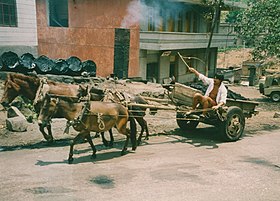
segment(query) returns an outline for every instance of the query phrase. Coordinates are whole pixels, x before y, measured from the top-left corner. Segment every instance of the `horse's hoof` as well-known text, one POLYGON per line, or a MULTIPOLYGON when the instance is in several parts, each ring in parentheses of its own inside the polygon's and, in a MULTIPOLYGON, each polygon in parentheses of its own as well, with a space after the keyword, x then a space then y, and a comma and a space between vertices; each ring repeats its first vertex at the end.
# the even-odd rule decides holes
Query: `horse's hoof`
POLYGON ((135 151, 137 148, 137 146, 131 148, 133 149, 131 150, 135 151))
POLYGON ((45 140, 49 143, 52 143, 54 141, 53 137, 49 136, 45 137, 44 136, 45 140))
POLYGON ((113 142, 110 142, 109 145, 110 148, 114 147, 113 146, 113 142))
POLYGON ((110 146, 109 145, 107 141, 103 141, 103 145, 106 147, 110 146))
POLYGON ((72 164, 74 159, 71 157, 69 157, 68 160, 68 164, 72 164))
POLYGON ((122 156, 126 154, 127 149, 123 149, 121 152, 121 154, 122 156))
POLYGON ((96 159, 96 154, 92 154, 94 155, 91 155, 91 159, 96 159))

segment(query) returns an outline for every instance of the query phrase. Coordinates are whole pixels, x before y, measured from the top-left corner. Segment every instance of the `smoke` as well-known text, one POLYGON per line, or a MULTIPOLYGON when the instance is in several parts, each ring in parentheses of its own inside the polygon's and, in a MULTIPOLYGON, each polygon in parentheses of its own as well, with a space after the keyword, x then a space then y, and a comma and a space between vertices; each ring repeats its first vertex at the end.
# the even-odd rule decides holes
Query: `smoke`
POLYGON ((128 5, 127 9, 127 13, 123 20, 122 19, 121 26, 123 28, 129 28, 131 26, 135 25, 141 21, 139 20, 143 20, 143 17, 141 13, 142 8, 140 8, 144 5, 142 5, 140 0, 132 0, 128 5))
POLYGON ((123 28, 128 28, 132 26, 138 25, 139 23, 143 22, 147 23, 151 18, 155 27, 159 27, 161 24, 163 20, 163 15, 167 16, 181 11, 187 7, 184 4, 180 3, 171 3, 165 0, 160 0, 146 1, 150 3, 149 4, 147 3, 143 0, 132 0, 128 5, 127 9, 127 13, 123 20, 122 19, 121 26, 123 28))

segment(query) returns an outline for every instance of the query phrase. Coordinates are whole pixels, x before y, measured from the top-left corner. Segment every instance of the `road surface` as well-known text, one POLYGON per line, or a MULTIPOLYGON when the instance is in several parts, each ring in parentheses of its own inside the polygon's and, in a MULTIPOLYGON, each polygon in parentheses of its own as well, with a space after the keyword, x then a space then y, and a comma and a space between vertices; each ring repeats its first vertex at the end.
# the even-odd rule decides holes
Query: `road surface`
POLYGON ((0 199, 5 201, 14 200, 43 200, 59 201, 70 200, 81 201, 86 200, 151 201, 180 201, 184 200, 197 201, 211 200, 216 201, 243 201, 247 200, 262 201, 280 201, 280 130, 269 131, 262 131, 252 136, 246 136, 240 141, 229 143, 222 143, 206 136, 209 129, 198 129, 201 134, 188 136, 173 134, 153 136, 137 148, 136 152, 132 152, 120 157, 122 142, 116 142, 115 147, 110 149, 98 144, 97 160, 90 159, 91 149, 87 143, 80 144, 75 147, 74 164, 66 164, 69 150, 68 141, 57 141, 54 145, 48 146, 47 144, 38 146, 19 147, 15 149, 6 150, 2 148, 0 155, 0 199))

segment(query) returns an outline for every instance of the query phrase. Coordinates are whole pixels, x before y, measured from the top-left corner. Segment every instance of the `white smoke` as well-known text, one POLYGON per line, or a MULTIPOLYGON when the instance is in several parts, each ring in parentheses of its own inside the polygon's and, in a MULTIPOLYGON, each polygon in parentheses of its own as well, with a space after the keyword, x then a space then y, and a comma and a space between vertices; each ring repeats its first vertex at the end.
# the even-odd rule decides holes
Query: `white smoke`
POLYGON ((155 0, 145 1, 150 3, 147 3, 146 4, 144 0, 133 0, 128 4, 126 16, 124 18, 121 23, 121 28, 130 28, 131 26, 135 26, 140 24, 143 23, 147 23, 149 20, 157 28, 161 26, 162 24, 164 14, 165 18, 171 15, 174 15, 174 13, 178 13, 183 10, 186 11, 190 9, 191 7, 186 4, 180 3, 174 3, 164 0, 155 0))
POLYGON ((122 19, 121 26, 123 28, 129 28, 129 27, 137 24, 141 21, 139 20, 143 20, 143 17, 141 13, 141 1, 139 0, 134 0, 129 3, 126 12, 127 10, 127 13, 123 20, 122 19))

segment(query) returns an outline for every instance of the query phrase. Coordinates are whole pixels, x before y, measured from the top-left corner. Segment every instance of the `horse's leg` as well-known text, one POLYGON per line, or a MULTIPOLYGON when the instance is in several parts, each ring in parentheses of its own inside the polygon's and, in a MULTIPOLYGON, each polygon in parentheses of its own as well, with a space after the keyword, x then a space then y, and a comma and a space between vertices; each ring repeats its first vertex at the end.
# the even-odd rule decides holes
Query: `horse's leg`
POLYGON ((43 136, 45 139, 46 140, 49 142, 52 142, 53 140, 52 136, 50 136, 46 133, 44 129, 45 129, 45 126, 41 125, 39 125, 39 129, 40 131, 43 135, 43 136))
POLYGON ((108 147, 109 145, 109 144, 104 135, 104 132, 101 132, 101 135, 102 141, 105 147, 108 147))
POLYGON ((96 149, 91 138, 90 133, 89 133, 85 136, 91 147, 93 152, 92 157, 94 160, 96 157, 96 149))
POLYGON ((122 150, 121 153, 121 155, 125 155, 126 151, 127 151, 127 147, 129 142, 129 136, 127 133, 126 138, 126 140, 122 150))
POLYGON ((118 131, 119 131, 119 133, 126 135, 126 140, 124 144, 123 148, 121 152, 121 155, 124 155, 126 153, 128 144, 129 142, 130 134, 129 136, 130 130, 126 128, 127 120, 125 122, 123 121, 119 121, 116 126, 118 131))
POLYGON ((137 146, 136 137, 137 133, 137 129, 135 119, 131 117, 129 118, 130 124, 130 133, 129 131, 132 146, 132 150, 136 150, 137 146))
POLYGON ((110 138, 109 147, 113 147, 114 139, 112 131, 112 129, 109 130, 110 136, 110 138))
POLYGON ((149 133, 147 124, 146 120, 142 117, 137 117, 135 118, 141 127, 141 131, 137 141, 137 145, 139 145, 141 142, 142 136, 145 130, 146 130, 146 135, 145 140, 149 140, 149 133))
POLYGON ((49 124, 45 127, 47 127, 48 133, 50 140, 50 142, 52 142, 54 138, 53 137, 52 133, 51 124, 49 124))
POLYGON ((70 149, 69 153, 68 162, 70 165, 73 161, 73 149, 75 144, 80 140, 85 138, 85 134, 88 134, 85 132, 80 132, 72 141, 71 139, 70 145, 70 149))

